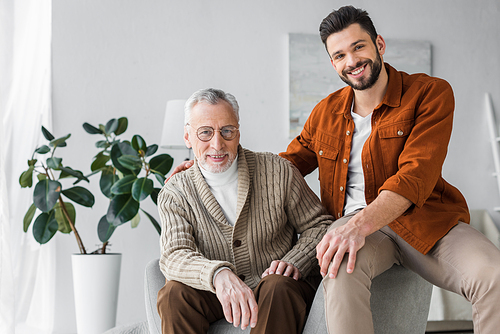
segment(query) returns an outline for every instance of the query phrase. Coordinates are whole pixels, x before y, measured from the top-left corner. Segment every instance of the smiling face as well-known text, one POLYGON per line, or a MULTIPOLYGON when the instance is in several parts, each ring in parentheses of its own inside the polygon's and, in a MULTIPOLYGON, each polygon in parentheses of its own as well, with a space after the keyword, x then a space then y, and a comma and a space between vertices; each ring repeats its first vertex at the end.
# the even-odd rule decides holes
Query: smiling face
POLYGON ((363 90, 371 88, 377 81, 383 65, 382 56, 385 52, 385 42, 381 36, 377 36, 376 40, 374 44, 368 33, 362 29, 360 25, 356 23, 351 25, 339 32, 331 34, 326 41, 326 46, 331 59, 332 64, 341 79, 355 90, 363 90))
POLYGON ((226 141, 218 130, 226 126, 230 126, 239 127, 237 118, 230 104, 222 100, 214 105, 204 102, 197 103, 191 110, 190 124, 185 127, 184 139, 187 147, 192 147, 194 153, 201 167, 206 170, 213 173, 220 173, 229 169, 236 157, 240 136, 239 131, 234 139, 226 141), (201 127, 212 127, 215 131, 213 136, 208 142, 201 141, 197 136, 197 130, 201 127))

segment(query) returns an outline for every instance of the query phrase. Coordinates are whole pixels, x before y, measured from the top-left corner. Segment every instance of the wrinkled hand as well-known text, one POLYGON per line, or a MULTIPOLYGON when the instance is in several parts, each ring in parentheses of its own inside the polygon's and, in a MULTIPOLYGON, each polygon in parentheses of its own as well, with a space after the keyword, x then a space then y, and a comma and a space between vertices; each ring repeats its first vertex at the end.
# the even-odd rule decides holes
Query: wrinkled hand
POLYGON ((290 277, 296 280, 298 280, 301 278, 301 274, 298 268, 297 268, 293 265, 284 261, 278 260, 276 260, 271 263, 270 267, 266 269, 262 275, 262 278, 271 274, 276 274, 290 277))
POLYGON ((247 328, 249 324, 253 329, 257 324, 258 306, 253 291, 230 270, 228 269, 223 269, 215 277, 214 285, 216 290, 216 295, 222 305, 225 319, 236 327, 241 326, 242 331, 247 328))
POLYGON ((360 229, 353 224, 347 223, 346 225, 340 226, 331 230, 326 233, 316 248, 318 261, 320 266, 321 275, 325 277, 331 262, 332 264, 330 270, 329 277, 334 278, 337 276, 340 265, 346 253, 349 253, 349 256, 347 266, 347 273, 352 273, 355 266, 357 251, 363 247, 365 243, 365 235, 361 233, 360 229))
POLYGON ((193 165, 194 161, 195 160, 190 160, 188 161, 184 161, 176 167, 174 169, 169 177, 165 180, 165 184, 168 182, 171 177, 177 173, 184 171, 188 169, 193 165))

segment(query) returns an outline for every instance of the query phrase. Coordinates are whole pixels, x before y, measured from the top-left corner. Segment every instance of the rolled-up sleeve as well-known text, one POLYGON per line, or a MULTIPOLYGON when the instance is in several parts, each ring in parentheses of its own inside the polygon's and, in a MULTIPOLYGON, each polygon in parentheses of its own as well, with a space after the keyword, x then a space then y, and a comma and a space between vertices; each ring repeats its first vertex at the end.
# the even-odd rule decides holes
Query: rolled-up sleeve
POLYGON ((414 112, 415 118, 406 123, 411 124, 411 129, 404 130, 405 122, 393 125, 394 130, 400 135, 405 135, 405 131, 409 132, 403 148, 397 160, 397 172, 385 180, 379 191, 388 190, 395 192, 408 199, 418 207, 422 207, 435 188, 441 174, 442 166, 446 157, 448 144, 451 136, 453 119, 454 101, 452 87, 445 81, 437 78, 420 87, 421 93, 412 93, 420 99, 416 105, 414 112))

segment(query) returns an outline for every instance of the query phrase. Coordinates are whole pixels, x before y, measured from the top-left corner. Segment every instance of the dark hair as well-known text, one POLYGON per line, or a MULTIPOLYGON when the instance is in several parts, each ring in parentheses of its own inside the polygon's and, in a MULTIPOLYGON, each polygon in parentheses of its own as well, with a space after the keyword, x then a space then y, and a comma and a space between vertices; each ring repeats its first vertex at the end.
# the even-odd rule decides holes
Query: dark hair
POLYGON ((356 23, 360 25, 362 29, 369 34, 374 44, 378 35, 371 19, 366 11, 362 9, 356 8, 351 5, 345 6, 331 12, 321 23, 319 29, 322 42, 326 45, 326 40, 330 35, 341 31, 352 24, 356 23))

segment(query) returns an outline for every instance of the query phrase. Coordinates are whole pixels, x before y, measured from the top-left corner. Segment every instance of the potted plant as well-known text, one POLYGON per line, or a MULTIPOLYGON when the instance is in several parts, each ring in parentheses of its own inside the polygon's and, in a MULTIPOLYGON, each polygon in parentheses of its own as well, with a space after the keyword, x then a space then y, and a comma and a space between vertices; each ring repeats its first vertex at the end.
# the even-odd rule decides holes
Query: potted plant
MULTIPOLYGON (((42 125, 42 133, 49 144, 37 147, 28 163, 28 169, 22 173, 19 180, 21 187, 32 187, 35 174, 37 181, 33 194, 33 201, 24 218, 23 225, 24 231, 27 232, 37 210, 41 212, 34 221, 32 229, 35 240, 41 244, 45 244, 52 239, 56 232, 69 233, 73 231, 81 254, 88 254, 76 227, 76 211, 73 203, 64 200, 69 200, 86 207, 92 207, 95 201, 93 194, 88 189, 74 184, 84 180, 89 182, 88 178, 81 172, 63 164, 63 159, 55 155, 58 148, 67 146, 66 140, 70 138, 70 134, 57 139, 46 129, 42 125), (63 179, 76 178, 72 188, 63 188, 63 179), (45 156, 44 160, 39 160, 37 156, 45 156)), ((104 272, 104 277, 115 285, 107 289, 108 294, 103 297, 97 307, 108 315, 104 321, 97 320, 91 324, 98 324, 99 328, 95 331, 88 328, 79 328, 85 325, 80 316, 87 313, 85 308, 80 307, 82 296, 90 296, 95 297, 94 290, 86 290, 77 286, 86 280, 95 287, 95 273, 88 269, 84 272, 75 271, 75 266, 73 266, 73 273, 78 332, 82 334, 87 333, 89 334, 113 327, 116 319, 116 305, 117 299, 120 261, 115 259, 113 264, 109 264, 104 272)), ((106 260, 112 257, 100 257, 106 260)), ((105 245, 101 250, 105 251, 105 245)), ((99 259, 94 256, 93 260, 99 259)))
POLYGON ((138 135, 133 136, 131 141, 122 141, 117 137, 124 133, 128 125, 128 119, 123 117, 119 119, 112 119, 103 125, 96 127, 86 123, 82 126, 89 133, 102 135, 104 139, 97 141, 96 145, 100 150, 93 160, 90 174, 86 176, 80 171, 63 165, 63 160, 54 154, 59 147, 66 147, 70 134, 57 139, 46 129, 42 126, 42 132, 48 144, 37 147, 28 163, 28 169, 22 173, 19 180, 21 187, 33 187, 34 174, 38 180, 33 193, 33 201, 24 218, 23 225, 25 233, 32 222, 37 210, 41 211, 33 224, 33 236, 41 245, 50 241, 57 231, 64 233, 74 233, 81 253, 72 255, 76 315, 78 334, 101 333, 115 325, 121 254, 106 253, 107 242, 116 228, 130 221, 134 228, 140 221, 139 209, 145 214, 159 233, 160 226, 153 216, 140 208, 140 203, 150 196, 155 204, 160 188, 153 186, 153 176, 162 185, 166 176, 174 160, 167 154, 154 155, 158 149, 157 145, 146 146, 144 139, 138 135), (89 182, 89 177, 95 174, 100 174, 100 190, 109 200, 108 212, 98 221, 97 230, 99 238, 104 245, 89 255, 76 228, 76 211, 74 205, 67 199, 85 207, 93 207, 95 200, 94 195, 86 188, 75 185, 82 181, 89 182), (63 180, 69 178, 76 179, 71 187, 67 189, 63 187, 63 180), (44 156, 45 160, 38 160, 38 156, 44 156))
POLYGON ((92 174, 100 174, 100 190, 110 201, 106 215, 102 216, 98 225, 98 234, 101 241, 106 244, 116 228, 130 221, 134 228, 140 221, 140 210, 144 213, 160 234, 160 226, 153 216, 140 207, 140 203, 149 197, 157 205, 157 196, 165 181, 165 176, 171 169, 173 162, 172 156, 165 154, 154 155, 159 147, 155 144, 148 146, 141 135, 134 135, 131 141, 122 141, 117 137, 127 130, 128 122, 127 118, 123 117, 118 119, 111 119, 105 125, 101 124, 97 127, 85 122, 83 127, 87 133, 101 135, 102 139, 97 141, 95 145, 100 150, 95 157, 91 165, 92 174), (153 178, 159 182, 160 187, 155 187, 153 178))
POLYGON ((84 122, 83 127, 87 133, 103 135, 103 139, 96 142, 96 147, 101 149, 93 159, 91 166, 91 174, 85 176, 82 172, 71 167, 63 165, 63 159, 55 155, 57 148, 66 147, 71 134, 56 139, 46 128, 42 126, 42 134, 49 143, 36 148, 28 162, 28 169, 20 175, 19 182, 22 188, 32 187, 34 176, 38 179, 33 194, 33 202, 24 216, 23 228, 26 233, 38 209, 41 213, 37 217, 33 225, 33 234, 36 241, 43 245, 51 240, 57 231, 68 234, 74 232, 81 254, 88 254, 75 225, 76 211, 74 206, 68 199, 85 207, 93 207, 95 200, 94 195, 84 187, 75 185, 82 181, 89 182, 89 177, 95 174, 101 174, 99 183, 101 191, 109 200, 108 212, 100 219, 97 229, 99 238, 104 246, 92 253, 105 253, 107 243, 116 228, 130 221, 133 227, 137 226, 140 220, 139 210, 144 213, 160 234, 160 226, 153 216, 140 207, 140 203, 149 197, 156 205, 158 194, 173 163, 171 156, 167 154, 161 154, 154 156, 158 149, 156 144, 147 146, 145 140, 139 135, 134 135, 131 141, 121 140, 117 137, 124 133, 129 125, 126 116, 118 119, 111 119, 104 125, 94 126, 84 122), (76 179, 70 188, 64 189, 61 181, 72 178, 76 179), (153 177, 158 181, 161 187, 154 187, 153 177), (45 156, 45 162, 37 158, 41 155, 45 156))

